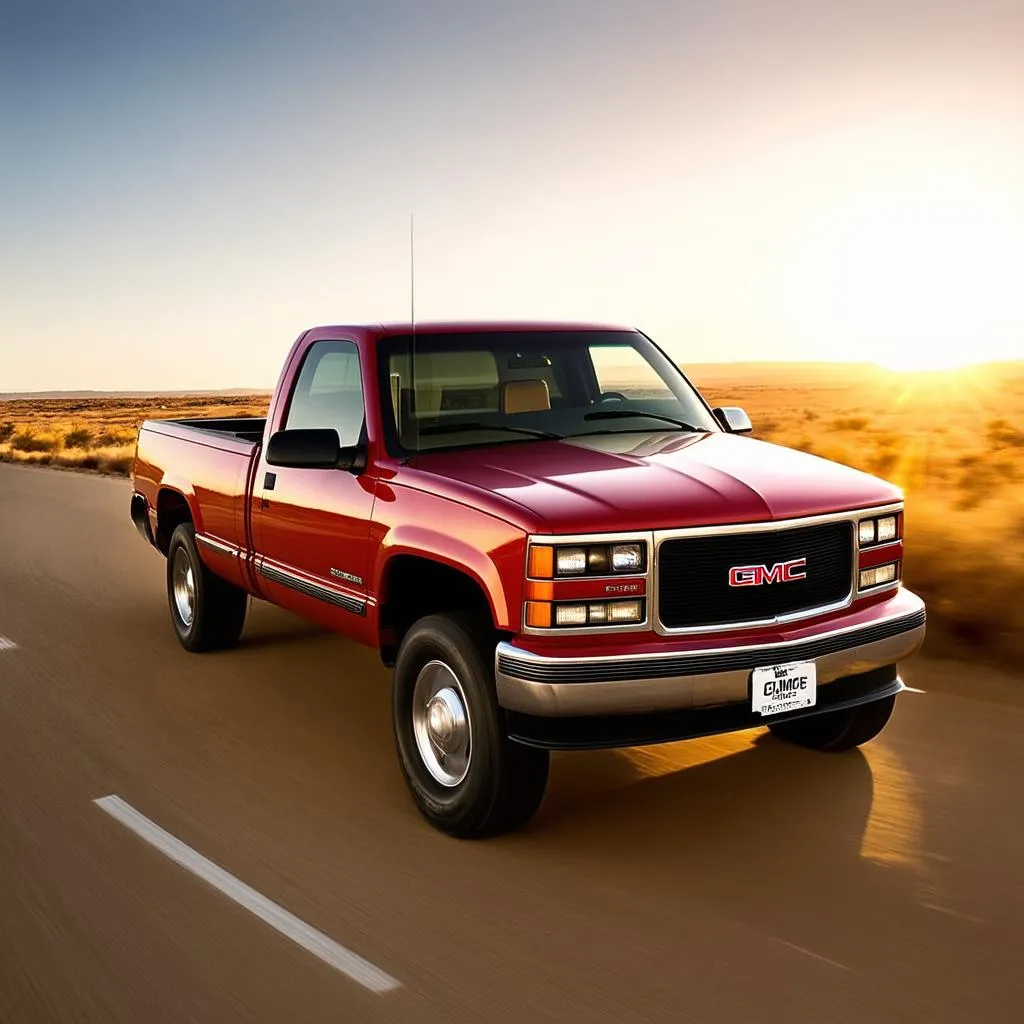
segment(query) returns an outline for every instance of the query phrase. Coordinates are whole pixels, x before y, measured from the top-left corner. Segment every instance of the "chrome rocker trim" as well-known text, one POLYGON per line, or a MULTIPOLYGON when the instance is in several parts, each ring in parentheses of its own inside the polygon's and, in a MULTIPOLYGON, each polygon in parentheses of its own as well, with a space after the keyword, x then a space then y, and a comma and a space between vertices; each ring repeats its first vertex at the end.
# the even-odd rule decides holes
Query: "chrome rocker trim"
POLYGON ((324 602, 361 616, 366 614, 367 601, 340 592, 331 588, 316 583, 275 566, 267 565, 263 560, 256 565, 257 572, 269 581, 274 582, 310 597, 324 602))
POLYGON ((231 544, 220 540, 210 535, 200 533, 196 533, 195 538, 198 543, 208 548, 214 552, 228 557, 237 558, 240 556, 240 548, 236 545, 231 544))
POLYGON ((567 659, 533 654, 504 641, 495 648, 495 677, 499 704, 508 711, 547 717, 640 714, 647 712, 703 708, 749 700, 751 669, 760 666, 810 659, 816 663, 818 686, 892 665, 916 652, 923 643, 927 617, 921 599, 904 590, 900 612, 864 625, 840 629, 796 641, 705 650, 701 652, 671 651, 661 655, 620 655, 608 657, 567 659))

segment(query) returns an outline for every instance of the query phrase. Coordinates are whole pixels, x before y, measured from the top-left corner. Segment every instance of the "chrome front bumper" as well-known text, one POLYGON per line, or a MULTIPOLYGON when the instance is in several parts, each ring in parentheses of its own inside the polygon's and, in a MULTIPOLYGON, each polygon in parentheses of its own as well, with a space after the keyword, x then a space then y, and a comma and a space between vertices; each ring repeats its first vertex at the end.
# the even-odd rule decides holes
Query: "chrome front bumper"
POLYGON ((836 681, 891 666, 920 650, 925 634, 925 605, 917 596, 901 588, 870 620, 801 635, 794 639, 768 643, 695 650, 680 643, 663 652, 574 658, 541 655, 509 642, 498 643, 494 656, 498 703, 508 711, 539 717, 609 716, 711 708, 749 701, 752 668, 798 661, 815 661, 819 690, 836 681))

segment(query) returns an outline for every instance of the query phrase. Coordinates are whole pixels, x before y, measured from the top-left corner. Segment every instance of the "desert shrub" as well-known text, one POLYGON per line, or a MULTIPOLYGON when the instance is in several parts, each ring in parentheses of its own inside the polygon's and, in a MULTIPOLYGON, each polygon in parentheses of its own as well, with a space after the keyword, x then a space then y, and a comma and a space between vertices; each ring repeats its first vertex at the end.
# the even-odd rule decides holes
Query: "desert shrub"
POLYGON ((8 421, 0 425, 0 443, 4 443, 10 440, 17 428, 15 423, 11 421, 8 421))
POLYGON ((990 443, 995 447, 1024 447, 1024 431, 1017 428, 1004 419, 992 419, 987 426, 987 436, 990 443))
POLYGON ((877 449, 874 454, 869 457, 867 464, 870 471, 883 477, 887 477, 895 469, 899 462, 900 457, 898 452, 891 449, 877 449))
POLYGON ((96 436, 95 440, 96 446, 109 447, 123 447, 134 443, 135 439, 135 435, 131 433, 106 428, 96 436))
POLYGON ((850 416, 836 418, 832 423, 832 429, 839 431, 852 430, 857 431, 862 430, 870 424, 870 419, 865 416, 850 416))
POLYGON ((93 437, 93 433, 90 429, 82 427, 75 427, 68 431, 64 436, 64 445, 68 448, 84 448, 89 445, 93 437))
POLYGON ((34 453, 51 452, 56 451, 61 445, 56 438, 35 434, 28 427, 16 432, 11 440, 11 447, 17 451, 34 453))
POLYGON ((132 457, 128 455, 115 455, 100 457, 97 468, 102 472, 119 475, 127 475, 130 473, 132 464, 132 457))
POLYGON ((805 413, 804 418, 806 421, 811 422, 815 421, 818 417, 818 413, 812 409, 808 409, 805 413))

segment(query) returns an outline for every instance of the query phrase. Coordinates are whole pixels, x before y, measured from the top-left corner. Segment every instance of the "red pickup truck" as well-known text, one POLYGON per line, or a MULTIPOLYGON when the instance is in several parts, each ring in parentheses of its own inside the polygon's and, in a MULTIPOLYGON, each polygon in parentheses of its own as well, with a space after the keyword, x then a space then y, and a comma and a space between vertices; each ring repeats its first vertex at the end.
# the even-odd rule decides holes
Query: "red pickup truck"
POLYGON ((904 514, 900 490, 861 471, 749 437, 750 421, 740 408, 711 408, 657 344, 636 329, 587 324, 439 323, 319 327, 302 333, 291 348, 265 418, 146 421, 139 430, 130 514, 140 533, 165 556, 170 616, 180 644, 193 653, 227 647, 239 641, 250 597, 267 600, 374 648, 393 671, 392 708, 397 756, 413 800, 434 827, 463 838, 509 831, 530 820, 544 796, 551 750, 641 745, 766 725, 777 736, 818 751, 843 751, 874 738, 886 724, 902 688, 897 664, 920 648, 925 632, 925 605, 901 585, 904 514))

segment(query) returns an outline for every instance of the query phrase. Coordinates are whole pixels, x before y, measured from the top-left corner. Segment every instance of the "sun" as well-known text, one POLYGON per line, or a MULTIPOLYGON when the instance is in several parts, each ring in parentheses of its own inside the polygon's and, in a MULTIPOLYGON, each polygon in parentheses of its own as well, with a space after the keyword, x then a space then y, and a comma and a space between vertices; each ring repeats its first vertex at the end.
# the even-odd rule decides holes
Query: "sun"
POLYGON ((829 325, 829 339, 844 358, 872 362, 893 370, 949 370, 984 361, 1024 357, 1024 290, 1019 286, 1024 270, 1024 203, 966 175, 923 175, 920 181, 903 180, 879 184, 834 206, 818 225, 808 279, 817 292, 810 304, 820 322, 829 325))
POLYGON ((963 369, 980 361, 969 352, 959 351, 948 352, 924 350, 904 347, 891 352, 886 352, 870 360, 876 365, 884 369, 897 372, 920 372, 924 371, 945 372, 963 369))

